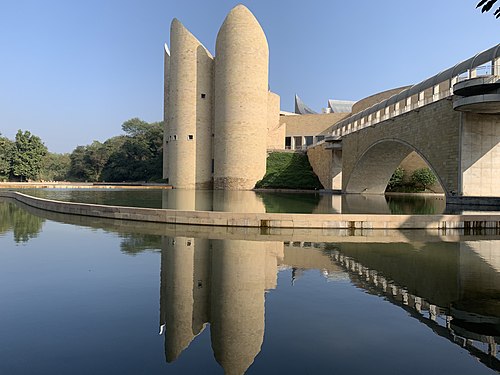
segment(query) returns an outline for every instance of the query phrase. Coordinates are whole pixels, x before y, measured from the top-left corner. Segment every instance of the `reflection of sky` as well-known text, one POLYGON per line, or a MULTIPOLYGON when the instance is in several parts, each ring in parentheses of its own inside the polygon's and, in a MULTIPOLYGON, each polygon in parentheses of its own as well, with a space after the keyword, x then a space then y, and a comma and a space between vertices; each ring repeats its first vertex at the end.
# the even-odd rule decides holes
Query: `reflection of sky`
POLYGON ((460 364, 454 355, 461 350, 437 336, 413 319, 409 319, 405 311, 375 296, 369 295, 345 280, 329 282, 321 277, 317 270, 309 270, 292 286, 288 281, 291 276, 289 271, 280 272, 278 282, 278 290, 266 295, 266 337, 260 356, 248 373, 260 373, 265 371, 265 364, 273 360, 273 354, 277 355, 275 347, 287 347, 286 361, 280 361, 278 369, 282 373, 330 373, 351 374, 376 373, 412 374, 435 373, 471 374, 490 373, 472 360, 460 364))
MULTIPOLYGON (((0 237, 0 355, 0 373, 10 374, 43 373, 141 373, 156 374, 223 373, 213 356, 210 329, 205 329, 173 363, 167 364, 164 357, 164 336, 158 336, 160 281, 160 252, 146 251, 130 256, 122 252, 122 244, 127 237, 103 231, 54 222, 47 220, 38 236, 17 247, 10 236, 0 237)), ((403 374, 441 373, 446 374, 485 374, 492 373, 460 347, 436 335, 402 309, 353 285, 347 277, 326 280, 322 270, 304 270, 292 286, 292 268, 285 266, 279 268, 277 288, 265 294, 265 333, 262 348, 247 374, 282 373, 293 374, 316 373, 358 374, 362 373, 403 374)))

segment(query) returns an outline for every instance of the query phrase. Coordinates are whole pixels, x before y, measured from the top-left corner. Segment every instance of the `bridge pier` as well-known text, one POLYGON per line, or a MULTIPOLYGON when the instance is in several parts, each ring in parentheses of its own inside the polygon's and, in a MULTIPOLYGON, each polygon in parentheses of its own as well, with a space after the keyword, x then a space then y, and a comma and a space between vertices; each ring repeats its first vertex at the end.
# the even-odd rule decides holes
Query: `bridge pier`
POLYGON ((461 115, 460 158, 460 173, 459 188, 457 195, 462 196, 485 197, 500 197, 500 124, 499 117, 495 115, 480 114, 472 113, 464 113, 461 115))
POLYGON ((336 139, 309 149, 308 154, 311 165, 326 189, 339 189, 346 194, 384 194, 388 182, 393 172, 410 153, 416 152, 436 175, 449 203, 498 205, 500 201, 500 118, 499 114, 487 114, 468 112, 460 112, 454 109, 454 104, 450 98, 441 100, 417 109, 409 111, 397 117, 343 136, 341 143, 336 139))

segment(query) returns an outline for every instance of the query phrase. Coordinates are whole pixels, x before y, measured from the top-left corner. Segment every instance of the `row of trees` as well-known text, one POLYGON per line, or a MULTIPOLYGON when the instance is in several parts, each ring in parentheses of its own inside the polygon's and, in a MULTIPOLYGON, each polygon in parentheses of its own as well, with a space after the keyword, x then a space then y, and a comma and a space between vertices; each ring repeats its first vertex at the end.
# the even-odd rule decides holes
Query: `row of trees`
POLYGON ((68 180, 73 181, 159 181, 162 177, 162 149, 163 127, 161 122, 148 123, 137 118, 133 118, 123 123, 122 128, 125 134, 110 138, 104 142, 95 141, 89 145, 76 147, 70 154, 64 154, 50 153, 40 138, 27 131, 23 132, 19 129, 14 142, 0 135, 0 180, 21 181, 33 180, 56 181, 68 180))
POLYGON ((148 123, 137 118, 125 122, 121 127, 125 134, 108 139, 103 143, 96 141, 86 146, 78 146, 70 155, 69 177, 76 180, 101 181, 154 181, 162 179, 162 151, 163 129, 163 122, 148 123))

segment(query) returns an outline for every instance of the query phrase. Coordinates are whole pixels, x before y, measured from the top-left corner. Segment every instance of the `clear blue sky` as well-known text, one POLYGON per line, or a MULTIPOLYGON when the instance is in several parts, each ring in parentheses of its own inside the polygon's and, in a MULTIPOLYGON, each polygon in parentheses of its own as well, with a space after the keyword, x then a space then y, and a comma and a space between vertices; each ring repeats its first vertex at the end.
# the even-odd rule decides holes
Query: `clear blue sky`
MULTIPOLYGON (((163 43, 168 42, 170 22, 176 16, 213 54, 217 32, 227 13, 239 2, 228 0, 3 0, 0 5, 0 132, 13 140, 17 129, 28 130, 41 137, 51 152, 71 152, 75 147, 121 134, 121 124, 129 118, 138 117, 149 122, 162 120, 163 70, 163 43)), ((256 16, 266 33, 270 48, 270 83, 272 91, 280 95, 282 110, 293 110, 293 96, 297 92, 308 105, 317 110, 326 107, 327 98, 357 100, 383 90, 415 83, 500 42, 500 20, 495 20, 492 14, 482 14, 474 8, 478 0, 358 1, 322 0, 307 1, 249 0, 244 3, 256 16)))

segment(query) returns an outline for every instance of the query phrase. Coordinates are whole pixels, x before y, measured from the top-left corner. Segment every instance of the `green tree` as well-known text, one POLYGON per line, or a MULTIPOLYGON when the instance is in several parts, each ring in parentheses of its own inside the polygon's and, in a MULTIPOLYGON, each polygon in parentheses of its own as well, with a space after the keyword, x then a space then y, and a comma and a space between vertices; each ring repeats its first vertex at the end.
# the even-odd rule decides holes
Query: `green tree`
POLYGON ((425 191, 427 187, 428 187, 434 184, 437 180, 437 179, 433 172, 428 168, 422 168, 414 171, 411 177, 411 181, 417 186, 419 186, 420 185, 423 189, 425 191))
POLYGON ((89 168, 85 159, 86 150, 86 146, 77 146, 70 155, 70 163, 69 178, 73 180, 89 180, 91 172, 89 168))
POLYGON ((42 169, 43 161, 44 158, 47 153, 47 149, 39 137, 33 135, 28 131, 23 132, 19 130, 17 131, 12 157, 12 175, 19 177, 22 181, 25 179, 32 180, 37 179, 42 169))
POLYGON ((128 135, 132 137, 136 136, 143 135, 149 132, 151 126, 152 125, 138 118, 132 118, 132 119, 125 121, 122 125, 122 130, 128 135))
POLYGON ((101 178, 101 174, 104 167, 108 161, 110 155, 108 149, 105 144, 98 141, 94 141, 91 145, 87 146, 85 155, 85 159, 89 168, 90 176, 91 181, 99 181, 101 178))
POLYGON ((100 181, 102 172, 104 167, 108 161, 110 152, 105 142, 104 144, 98 141, 94 141, 91 145, 83 146, 77 146, 74 151, 70 155, 70 164, 68 176, 72 179, 90 181, 100 181))
POLYGON ((11 172, 12 162, 12 154, 14 147, 14 143, 7 138, 0 135, 0 180, 8 180, 11 172))
POLYGON ((398 167, 394 172, 389 181, 387 186, 388 190, 392 190, 396 188, 401 187, 403 184, 404 173, 404 169, 400 167, 398 167))
MULTIPOLYGON (((477 4, 476 8, 481 8, 481 11, 482 13, 490 11, 494 4, 497 3, 497 0, 482 0, 477 4)), ((493 14, 494 14, 495 18, 500 18, 500 7, 496 9, 493 14)))
POLYGON ((133 118, 123 123, 122 128, 126 134, 110 138, 103 143, 96 141, 87 146, 79 146, 70 154, 70 175, 72 179, 96 181, 102 180, 109 181, 145 181, 161 179, 162 175, 162 156, 163 126, 162 122, 148 123, 137 118, 133 118))
POLYGON ((46 156, 44 157, 42 170, 40 175, 41 179, 48 181, 62 181, 67 179, 69 174, 71 162, 70 155, 66 153, 62 154, 52 153, 48 152, 46 156))
POLYGON ((137 118, 133 118, 123 123, 122 128, 126 135, 111 140, 113 145, 108 146, 112 151, 110 155, 109 160, 103 171, 103 178, 107 181, 145 181, 161 179, 162 175, 162 152, 163 130, 163 122, 148 123, 137 118))

